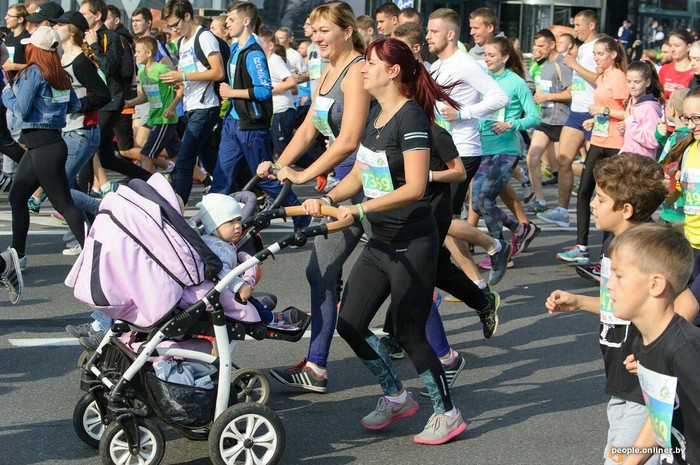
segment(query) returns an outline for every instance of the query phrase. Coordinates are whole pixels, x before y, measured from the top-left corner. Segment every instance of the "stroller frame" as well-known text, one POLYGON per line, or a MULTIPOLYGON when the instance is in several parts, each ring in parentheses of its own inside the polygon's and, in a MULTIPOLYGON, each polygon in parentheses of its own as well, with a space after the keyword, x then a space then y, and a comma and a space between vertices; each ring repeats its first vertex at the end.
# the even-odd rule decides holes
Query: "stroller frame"
MULTIPOLYGON (((139 420, 148 416, 151 409, 165 422, 174 426, 187 437, 194 439, 209 439, 210 454, 219 453, 211 457, 214 463, 232 463, 239 455, 256 446, 254 438, 245 438, 238 451, 223 459, 223 443, 221 437, 213 437, 234 421, 222 426, 221 422, 236 416, 234 409, 246 404, 231 404, 231 371, 236 368, 232 360, 232 352, 238 341, 250 336, 256 339, 276 339, 296 342, 301 338, 310 322, 308 316, 299 329, 293 331, 268 327, 263 322, 251 323, 228 320, 219 301, 220 293, 239 275, 290 245, 304 246, 309 238, 341 230, 354 223, 354 217, 349 217, 329 223, 312 225, 264 248, 232 270, 222 279, 200 300, 181 312, 175 308, 154 325, 148 328, 138 327, 118 319, 82 368, 81 389, 89 392, 95 400, 103 426, 115 422, 122 431, 131 456, 139 456, 142 445, 139 420), (135 398, 144 402, 140 407, 134 404, 134 391, 139 391, 139 387, 148 389, 142 381, 145 376, 143 369, 149 358, 155 356, 180 357, 213 365, 218 369, 214 410, 210 424, 191 428, 175 424, 157 406, 149 405, 145 392, 136 392, 135 398), (166 339, 176 340, 197 335, 214 336, 214 355, 194 350, 175 347, 157 347, 166 339), (104 353, 117 349, 130 363, 115 382, 114 372, 100 367, 100 361, 104 353), (116 336, 119 332, 135 331, 148 334, 147 340, 135 356, 116 336)), ((261 446, 267 448, 263 463, 276 464, 284 448, 284 430, 276 414, 267 406, 255 404, 263 423, 275 430, 275 444, 261 446)), ((268 226, 273 219, 307 215, 302 207, 289 207, 263 211, 245 222, 244 226, 258 231, 268 226)), ((106 430, 100 441, 100 453, 104 463, 113 463, 109 457, 111 444, 105 444, 106 430)), ((338 209, 324 205, 320 211, 325 215, 337 218, 338 209)), ((147 463, 158 464, 164 451, 164 443, 160 448, 160 456, 147 463)))

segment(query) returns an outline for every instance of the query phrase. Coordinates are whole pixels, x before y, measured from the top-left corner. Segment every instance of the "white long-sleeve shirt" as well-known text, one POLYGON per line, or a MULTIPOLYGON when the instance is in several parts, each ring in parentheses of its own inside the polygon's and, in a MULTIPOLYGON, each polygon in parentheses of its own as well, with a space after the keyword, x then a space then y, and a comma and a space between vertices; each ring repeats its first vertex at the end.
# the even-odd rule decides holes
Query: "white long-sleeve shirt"
POLYGON ((453 139, 461 157, 468 157, 481 156, 481 141, 478 129, 478 123, 479 119, 495 112, 509 104, 509 100, 506 94, 501 88, 473 58, 459 49, 451 56, 444 60, 438 60, 431 65, 431 73, 439 85, 447 85, 458 81, 462 82, 450 90, 448 95, 460 104, 461 121, 451 122, 453 139))

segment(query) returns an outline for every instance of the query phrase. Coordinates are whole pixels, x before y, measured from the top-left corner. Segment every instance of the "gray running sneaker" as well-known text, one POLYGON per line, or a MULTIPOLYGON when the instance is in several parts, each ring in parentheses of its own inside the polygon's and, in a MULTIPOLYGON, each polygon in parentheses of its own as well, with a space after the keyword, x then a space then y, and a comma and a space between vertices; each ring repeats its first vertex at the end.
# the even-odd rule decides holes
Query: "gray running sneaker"
POLYGON ((361 421, 362 426, 371 430, 377 430, 382 429, 391 424, 394 420, 409 417, 415 414, 419 409, 419 404, 413 398, 411 392, 407 392, 407 396, 405 402, 400 404, 388 401, 385 396, 381 396, 374 411, 364 417, 361 421))
POLYGON ((512 248, 511 244, 503 240, 499 240, 501 246, 501 250, 495 254, 490 256, 491 260, 491 270, 489 274, 488 285, 493 286, 497 285, 502 280, 506 273, 508 263, 511 257, 512 248))
POLYGON ((547 223, 556 225, 564 228, 568 228, 570 224, 569 221, 569 216, 568 212, 564 212, 558 208, 546 213, 537 213, 537 218, 547 223))
POLYGON ((0 257, 4 262, 5 267, 0 276, 0 280, 5 286, 9 292, 11 304, 16 304, 20 301, 23 293, 23 280, 20 265, 20 260, 15 249, 10 247, 9 249, 0 253, 0 257))
POLYGON ((463 432, 467 429, 467 423, 461 418, 461 413, 457 409, 457 416, 453 418, 444 413, 440 414, 433 414, 429 419, 427 424, 422 433, 414 437, 414 442, 420 444, 437 445, 446 443, 463 432))

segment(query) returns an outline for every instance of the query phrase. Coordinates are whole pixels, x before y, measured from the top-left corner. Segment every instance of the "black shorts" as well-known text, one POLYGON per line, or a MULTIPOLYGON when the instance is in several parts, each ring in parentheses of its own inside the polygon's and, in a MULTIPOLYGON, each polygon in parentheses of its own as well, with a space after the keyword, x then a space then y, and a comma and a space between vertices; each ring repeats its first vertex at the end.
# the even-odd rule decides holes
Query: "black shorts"
POLYGON ((169 157, 175 156, 179 153, 181 142, 177 132, 177 124, 168 124, 166 125, 155 125, 150 128, 150 132, 146 142, 141 151, 141 155, 151 158, 157 158, 164 149, 166 149, 169 157))
POLYGON ((129 150, 135 147, 134 140, 133 128, 132 126, 133 114, 120 114, 118 121, 113 130, 116 137, 118 149, 121 151, 129 150))
POLYGON ((557 142, 560 140, 560 136, 563 126, 559 125, 551 125, 544 123, 542 123, 534 129, 537 131, 539 131, 545 134, 551 142, 557 142))

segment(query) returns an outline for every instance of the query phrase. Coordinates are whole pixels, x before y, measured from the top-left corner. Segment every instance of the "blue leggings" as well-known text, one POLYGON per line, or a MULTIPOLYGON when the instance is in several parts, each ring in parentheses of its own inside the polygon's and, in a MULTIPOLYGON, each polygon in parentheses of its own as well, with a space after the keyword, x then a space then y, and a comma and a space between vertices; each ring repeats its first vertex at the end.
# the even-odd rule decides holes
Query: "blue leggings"
POLYGON ((513 220, 508 221, 508 215, 497 206, 497 198, 511 177, 518 155, 488 155, 482 156, 482 160, 472 185, 472 208, 481 214, 492 238, 502 238, 502 225, 512 226, 513 220))

